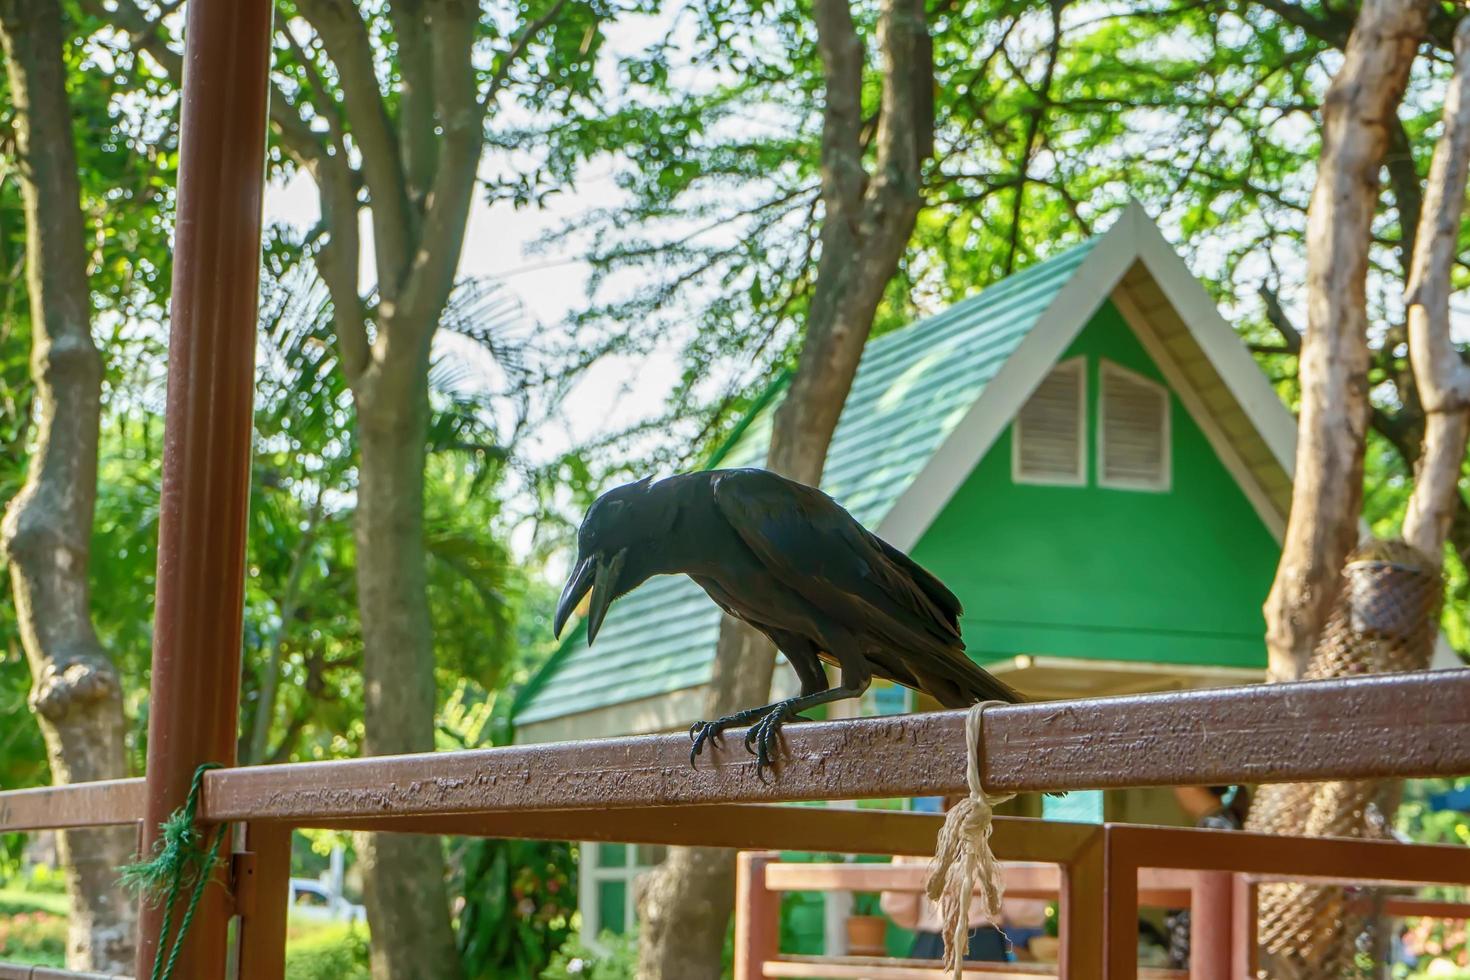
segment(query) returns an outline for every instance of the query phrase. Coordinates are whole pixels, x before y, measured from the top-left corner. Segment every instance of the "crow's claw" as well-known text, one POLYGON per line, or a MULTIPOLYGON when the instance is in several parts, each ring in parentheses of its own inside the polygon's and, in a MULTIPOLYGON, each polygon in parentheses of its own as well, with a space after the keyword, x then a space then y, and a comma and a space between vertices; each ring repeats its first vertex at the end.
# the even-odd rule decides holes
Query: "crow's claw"
POLYGON ((756 755, 756 746, 755 741, 758 736, 760 729, 760 721, 750 726, 747 730, 743 740, 744 747, 749 754, 756 755))
POLYGON ((774 751, 778 743, 779 731, 783 723, 794 718, 792 700, 771 706, 770 710, 752 709, 712 721, 700 721, 691 726, 689 734, 691 739, 690 766, 696 768, 696 760, 707 743, 718 740, 727 728, 753 721, 743 737, 743 743, 747 751, 756 756, 758 775, 764 780, 765 769, 774 769, 774 751))
POLYGON ((756 721, 747 731, 744 740, 747 751, 756 756, 757 773, 764 780, 766 769, 774 770, 776 750, 779 744, 779 735, 782 725, 790 719, 790 705, 780 704, 756 721))
POLYGON ((723 732, 728 728, 745 723, 755 716, 754 710, 734 714, 711 721, 699 721, 692 725, 690 731, 691 742, 690 765, 694 768, 696 758, 701 754, 705 745, 710 742, 719 740, 723 732))
POLYGON ((717 738, 722 730, 720 722, 710 722, 700 721, 691 726, 690 735, 692 744, 689 758, 691 767, 696 769, 696 757, 701 754, 705 744, 712 739, 717 738))

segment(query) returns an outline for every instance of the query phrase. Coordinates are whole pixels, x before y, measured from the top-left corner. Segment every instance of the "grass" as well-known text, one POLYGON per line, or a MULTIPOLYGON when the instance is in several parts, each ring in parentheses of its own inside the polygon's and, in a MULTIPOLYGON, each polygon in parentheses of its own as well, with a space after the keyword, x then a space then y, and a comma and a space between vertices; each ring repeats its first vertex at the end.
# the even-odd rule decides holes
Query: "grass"
POLYGON ((66 894, 39 892, 16 888, 0 888, 0 914, 13 914, 30 911, 41 911, 57 915, 67 915, 69 910, 66 894))

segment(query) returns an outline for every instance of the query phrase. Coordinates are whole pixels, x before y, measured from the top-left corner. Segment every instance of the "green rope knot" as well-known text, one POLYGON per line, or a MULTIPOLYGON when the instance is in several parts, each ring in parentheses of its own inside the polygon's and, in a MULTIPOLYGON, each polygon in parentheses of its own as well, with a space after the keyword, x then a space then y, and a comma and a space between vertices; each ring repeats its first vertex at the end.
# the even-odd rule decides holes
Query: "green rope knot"
POLYGON ((120 868, 122 884, 152 902, 164 901, 164 911, 150 980, 170 980, 202 894, 219 862, 219 854, 224 838, 224 825, 202 830, 195 826, 204 773, 222 766, 206 762, 195 771, 185 804, 160 825, 161 834, 149 859, 120 868), (171 927, 172 913, 180 892, 185 886, 192 889, 186 908, 168 955, 164 956, 171 927))

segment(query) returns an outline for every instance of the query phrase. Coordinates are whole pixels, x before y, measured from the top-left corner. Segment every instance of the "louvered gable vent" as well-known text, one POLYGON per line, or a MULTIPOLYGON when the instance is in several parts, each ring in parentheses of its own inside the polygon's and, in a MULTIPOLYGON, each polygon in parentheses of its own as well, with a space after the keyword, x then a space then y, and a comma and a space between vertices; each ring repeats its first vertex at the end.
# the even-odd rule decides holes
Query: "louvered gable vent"
POLYGON ((1169 422, 1168 393, 1164 386, 1105 361, 1101 365, 1100 423, 1098 436, 1099 481, 1102 486, 1131 489, 1168 490, 1170 483, 1169 422))
POLYGON ((1041 383, 1017 415, 1013 443, 1013 476, 1016 482, 1073 485, 1086 483, 1085 437, 1085 359, 1075 358, 1057 365, 1041 383))

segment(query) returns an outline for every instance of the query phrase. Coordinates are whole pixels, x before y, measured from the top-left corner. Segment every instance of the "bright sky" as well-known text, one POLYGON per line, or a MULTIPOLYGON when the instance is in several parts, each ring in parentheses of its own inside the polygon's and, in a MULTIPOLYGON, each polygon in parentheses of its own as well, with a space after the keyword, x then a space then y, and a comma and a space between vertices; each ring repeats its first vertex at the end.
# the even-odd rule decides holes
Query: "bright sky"
MULTIPOLYGON (((550 197, 543 207, 517 209, 503 202, 490 206, 480 194, 474 198, 459 269, 460 278, 487 277, 499 282, 519 299, 538 329, 566 333, 565 318, 587 301, 589 265, 573 252, 527 254, 534 242, 580 214, 620 203, 620 193, 613 180, 613 164, 605 162, 584 168, 573 190, 550 197)), ((519 449, 533 464, 552 459, 570 448, 622 430, 661 411, 680 374, 679 350, 673 343, 640 357, 605 357, 591 367, 564 400, 558 412, 538 428, 519 449)), ((299 174, 288 182, 271 184, 265 196, 265 223, 290 225, 303 230, 316 223, 320 213, 315 185, 307 175, 299 174)), ((616 91, 615 57, 641 50, 670 29, 673 15, 623 18, 610 30, 600 71, 607 91, 616 91)), ((371 287, 372 240, 369 216, 363 215, 363 291, 371 287)), ((529 527, 512 539, 512 548, 523 553, 529 549, 529 527)), ((505 102, 498 111, 515 112, 515 106, 505 102)), ((485 161, 489 168, 503 161, 485 161)))
MULTIPOLYGON (((588 266, 576 254, 527 254, 530 244, 584 210, 616 204, 619 196, 607 169, 583 179, 574 192, 553 197, 546 209, 515 209, 507 204, 490 206, 478 195, 473 206, 459 270, 461 277, 492 277, 513 291, 542 330, 561 331, 566 316, 586 300, 588 266)), ((657 412, 676 379, 678 368, 675 350, 661 350, 646 358, 608 358, 594 367, 569 395, 562 412, 529 448, 538 459, 548 458, 576 444, 610 433, 657 412)), ((284 184, 270 186, 265 202, 266 222, 308 227, 320 216, 315 184, 303 174, 284 184)), ((365 225, 363 237, 366 250, 371 248, 371 234, 365 225)))

